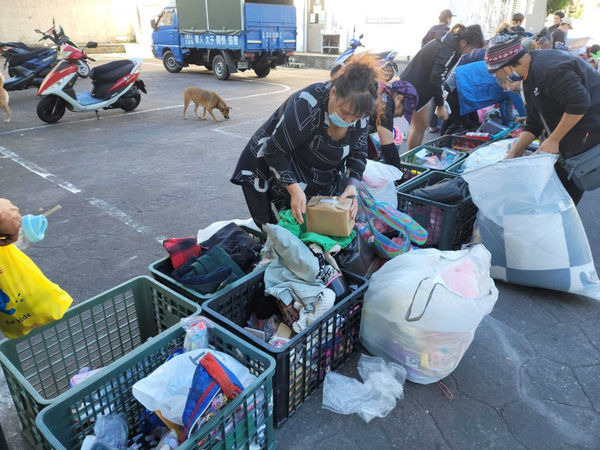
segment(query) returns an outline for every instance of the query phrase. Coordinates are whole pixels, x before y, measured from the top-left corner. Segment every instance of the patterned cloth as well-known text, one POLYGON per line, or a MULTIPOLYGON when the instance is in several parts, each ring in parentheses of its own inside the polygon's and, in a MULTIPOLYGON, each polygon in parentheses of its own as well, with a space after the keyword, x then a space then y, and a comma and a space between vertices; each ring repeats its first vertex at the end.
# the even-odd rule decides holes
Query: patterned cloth
POLYGON ((202 251, 202 246, 197 244, 196 238, 191 237, 187 238, 171 238, 163 240, 163 247, 166 249, 170 256, 173 269, 177 269, 184 265, 189 260, 193 257, 199 257, 202 251))
POLYGON ((493 37, 489 43, 485 55, 485 61, 490 72, 493 73, 509 64, 524 54, 521 37, 515 34, 500 34, 493 37))
POLYGON ((326 133, 329 125, 328 110, 329 95, 331 87, 330 83, 316 83, 305 88, 289 97, 256 132, 243 150, 230 182, 243 186, 250 213, 257 224, 276 223, 278 211, 290 208, 290 198, 285 186, 299 182, 308 199, 314 195, 333 196, 340 195, 349 178, 360 180, 366 164, 367 154, 368 117, 360 119, 348 129, 347 135, 339 141, 335 141, 326 133))

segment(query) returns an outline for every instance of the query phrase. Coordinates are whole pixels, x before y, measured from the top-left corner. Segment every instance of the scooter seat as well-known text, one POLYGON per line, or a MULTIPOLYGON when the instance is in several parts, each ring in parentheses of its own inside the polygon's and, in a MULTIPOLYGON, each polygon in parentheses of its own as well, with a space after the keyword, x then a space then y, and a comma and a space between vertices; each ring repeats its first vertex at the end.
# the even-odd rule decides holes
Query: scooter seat
POLYGON ((115 81, 130 72, 134 68, 134 63, 129 60, 120 60, 98 66, 92 69, 90 73, 90 78, 95 82, 103 82, 115 81))
POLYGON ((8 60, 9 65, 13 66, 17 66, 22 64, 29 60, 39 57, 42 54, 48 52, 49 48, 42 48, 40 49, 36 49, 22 53, 15 54, 10 56, 8 60))
POLYGON ((18 41, 12 41, 10 42, 3 43, 6 45, 15 47, 20 48, 27 51, 31 51, 35 49, 28 46, 22 42, 18 41))

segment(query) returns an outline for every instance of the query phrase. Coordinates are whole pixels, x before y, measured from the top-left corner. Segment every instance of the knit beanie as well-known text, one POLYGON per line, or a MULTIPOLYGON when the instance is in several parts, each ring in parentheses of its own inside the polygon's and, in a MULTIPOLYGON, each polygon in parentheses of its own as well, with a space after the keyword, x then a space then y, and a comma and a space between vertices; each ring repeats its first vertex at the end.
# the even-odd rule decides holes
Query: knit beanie
POLYGON ((525 51, 522 46, 521 37, 514 34, 505 34, 503 35, 497 35, 492 38, 489 43, 485 55, 485 61, 490 73, 494 73, 498 70, 512 63, 525 54, 525 51))

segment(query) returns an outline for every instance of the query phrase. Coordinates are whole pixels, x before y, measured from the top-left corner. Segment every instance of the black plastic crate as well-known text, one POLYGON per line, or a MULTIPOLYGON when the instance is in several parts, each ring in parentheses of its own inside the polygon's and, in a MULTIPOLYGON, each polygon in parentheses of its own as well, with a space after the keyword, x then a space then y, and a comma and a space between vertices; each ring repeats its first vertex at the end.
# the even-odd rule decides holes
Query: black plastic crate
POLYGON ((449 148, 451 149, 469 153, 481 146, 486 145, 491 141, 487 139, 465 136, 461 134, 454 135, 445 135, 422 144, 428 146, 442 148, 449 148))
POLYGON ((473 227, 476 218, 477 210, 470 196, 456 204, 451 205, 417 197, 410 193, 416 189, 432 185, 445 179, 458 177, 456 175, 439 171, 430 171, 430 172, 398 188, 398 210, 404 212, 409 215, 428 231, 428 239, 424 247, 433 247, 442 250, 458 250, 464 244, 471 240, 473 227))
POLYGON ((250 315, 253 301, 256 297, 264 295, 263 272, 250 278, 242 285, 237 286, 206 302, 203 306, 203 314, 226 328, 277 360, 274 379, 274 423, 276 427, 281 425, 306 401, 308 397, 322 385, 326 373, 341 366, 358 349, 363 296, 368 286, 368 281, 360 276, 346 272, 343 272, 349 285, 354 287, 351 293, 336 303, 333 308, 301 333, 292 338, 285 347, 275 348, 243 329, 250 315))
MULTIPOLYGON (((397 187, 403 186, 417 178, 430 172, 435 170, 423 165, 415 160, 416 155, 422 150, 426 150, 440 158, 444 151, 441 147, 431 146, 428 144, 424 144, 413 149, 401 155, 400 156, 400 165, 399 169, 403 172, 403 178, 395 183, 397 187)), ((461 152, 456 154, 456 160, 444 170, 449 170, 457 165, 461 164, 464 159, 468 156, 467 153, 461 152)))

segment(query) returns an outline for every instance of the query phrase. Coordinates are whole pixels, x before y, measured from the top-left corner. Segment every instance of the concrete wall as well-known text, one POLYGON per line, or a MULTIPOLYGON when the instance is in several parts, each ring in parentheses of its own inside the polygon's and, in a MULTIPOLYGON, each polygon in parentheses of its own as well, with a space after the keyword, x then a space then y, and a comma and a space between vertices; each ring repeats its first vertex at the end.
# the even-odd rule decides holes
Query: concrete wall
POLYGON ((62 25, 67 35, 74 41, 78 43, 92 40, 101 43, 130 42, 135 40, 135 30, 138 15, 136 5, 136 0, 0 0, 0 40, 11 41, 22 41, 29 44, 34 44, 40 38, 33 30, 38 28, 44 31, 51 27, 53 16, 57 25, 62 25))

